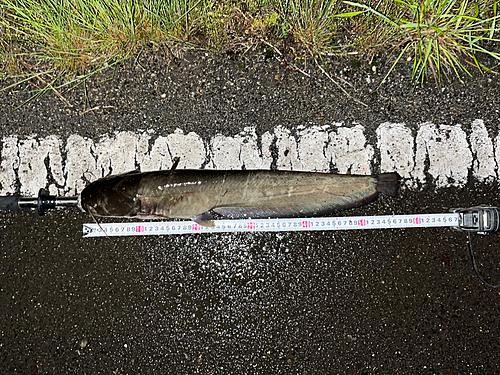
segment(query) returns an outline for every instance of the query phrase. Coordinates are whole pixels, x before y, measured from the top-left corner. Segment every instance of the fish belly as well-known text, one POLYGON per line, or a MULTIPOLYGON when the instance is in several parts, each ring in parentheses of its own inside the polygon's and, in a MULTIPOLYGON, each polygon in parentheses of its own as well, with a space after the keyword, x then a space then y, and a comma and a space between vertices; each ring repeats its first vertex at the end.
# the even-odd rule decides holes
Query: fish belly
POLYGON ((247 176, 235 174, 232 178, 228 176, 225 183, 225 189, 212 209, 215 212, 229 218, 240 218, 251 217, 255 218, 272 217, 317 216, 361 205, 369 202, 377 197, 377 178, 370 176, 338 175, 323 173, 291 172, 275 172, 259 171, 257 172, 247 172, 247 176))

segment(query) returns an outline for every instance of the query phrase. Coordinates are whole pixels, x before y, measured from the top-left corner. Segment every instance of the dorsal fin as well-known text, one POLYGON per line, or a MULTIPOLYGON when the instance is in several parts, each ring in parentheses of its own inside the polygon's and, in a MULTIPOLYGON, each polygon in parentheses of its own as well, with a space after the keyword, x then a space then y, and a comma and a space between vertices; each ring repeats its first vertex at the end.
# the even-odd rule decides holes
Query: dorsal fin
POLYGON ((173 160, 173 164, 171 168, 171 171, 174 171, 177 167, 179 163, 180 159, 180 157, 176 156, 173 160))

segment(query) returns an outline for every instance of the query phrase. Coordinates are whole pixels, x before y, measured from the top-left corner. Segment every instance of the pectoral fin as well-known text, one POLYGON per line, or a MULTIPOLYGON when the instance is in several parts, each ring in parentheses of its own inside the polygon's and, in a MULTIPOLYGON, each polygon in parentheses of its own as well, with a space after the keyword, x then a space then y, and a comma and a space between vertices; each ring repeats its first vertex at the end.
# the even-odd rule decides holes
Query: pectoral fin
POLYGON ((215 227, 214 217, 210 211, 207 211, 193 218, 192 220, 202 226, 207 227, 215 227))

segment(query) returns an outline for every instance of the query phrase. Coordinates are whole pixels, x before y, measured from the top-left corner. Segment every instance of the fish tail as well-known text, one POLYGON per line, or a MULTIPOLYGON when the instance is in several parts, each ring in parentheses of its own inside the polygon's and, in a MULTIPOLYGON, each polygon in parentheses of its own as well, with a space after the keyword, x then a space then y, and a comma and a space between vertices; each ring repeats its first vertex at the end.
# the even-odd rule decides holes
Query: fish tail
POLYGON ((390 173, 384 173, 377 175, 377 188, 376 186, 377 191, 384 194, 390 196, 396 196, 399 188, 400 175, 396 172, 392 172, 390 173))

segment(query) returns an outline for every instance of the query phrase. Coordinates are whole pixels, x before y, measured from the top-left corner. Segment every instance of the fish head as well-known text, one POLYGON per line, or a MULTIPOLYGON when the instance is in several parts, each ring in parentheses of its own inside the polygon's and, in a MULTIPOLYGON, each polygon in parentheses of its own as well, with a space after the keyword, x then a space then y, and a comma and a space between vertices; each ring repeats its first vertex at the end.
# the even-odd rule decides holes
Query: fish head
POLYGON ((140 174, 129 174, 125 175, 119 175, 102 178, 91 183, 83 190, 80 197, 82 209, 96 216, 127 217, 135 216, 140 211, 141 203, 137 196, 137 192, 140 179, 140 174))

